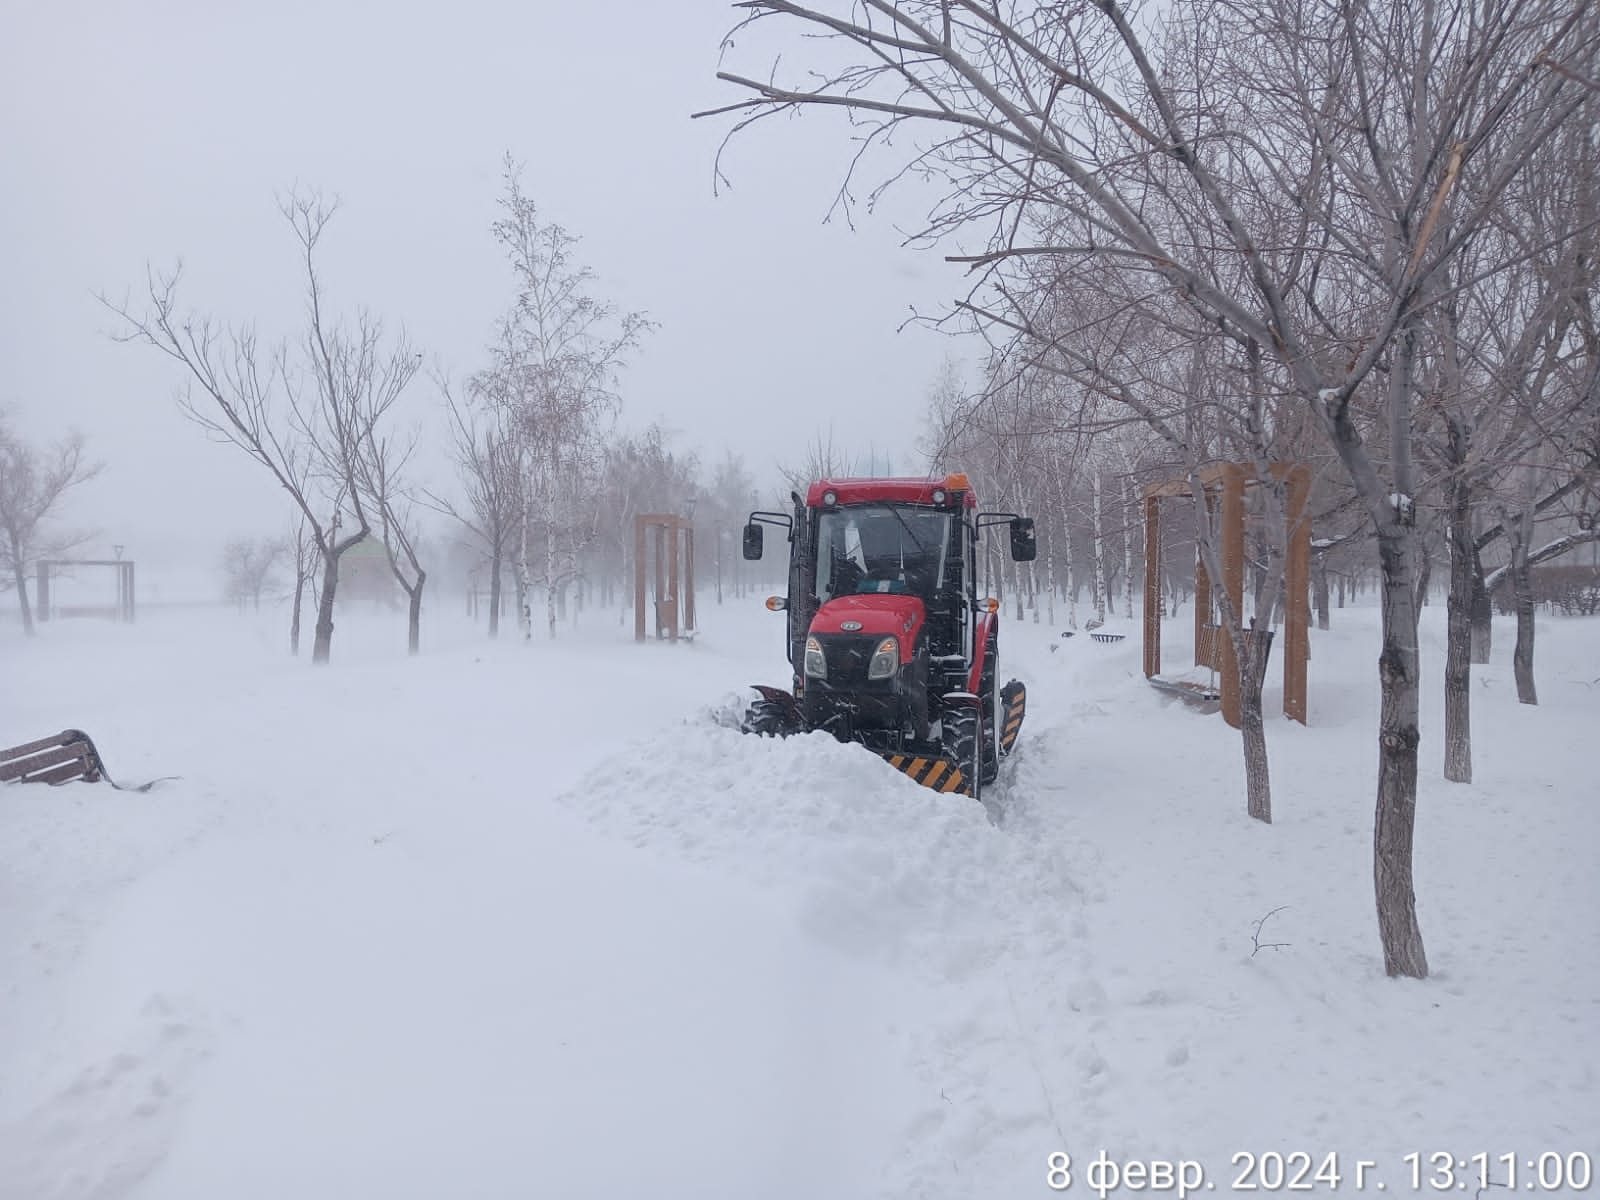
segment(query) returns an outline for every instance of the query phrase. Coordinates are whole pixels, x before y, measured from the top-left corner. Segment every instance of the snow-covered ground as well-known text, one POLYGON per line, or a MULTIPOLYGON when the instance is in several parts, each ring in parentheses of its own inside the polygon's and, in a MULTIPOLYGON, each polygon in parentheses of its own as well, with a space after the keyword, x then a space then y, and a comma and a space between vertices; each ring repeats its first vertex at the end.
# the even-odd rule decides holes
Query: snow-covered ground
MULTIPOLYGON (((1015 1197, 1047 1194, 1047 1155, 1072 1154, 1072 1192, 1087 1193, 1090 1159, 1196 1159, 1228 1191, 1239 1152, 1340 1156, 1341 1185, 1410 1191, 1409 1153, 1489 1154, 1516 1153, 1521 1189, 1541 1152, 1600 1154, 1600 799, 1593 746, 1600 719, 1600 621, 1540 622, 1540 708, 1515 704, 1507 626, 1474 682, 1476 783, 1450 786, 1439 777, 1442 606, 1425 610, 1427 713, 1417 852, 1419 911, 1434 976, 1422 984, 1384 978, 1371 896, 1376 615, 1350 608, 1313 639, 1310 727, 1271 721, 1275 824, 1245 818, 1237 736, 1144 685, 1136 637, 1111 646, 1009 622, 1002 653, 1029 688, 1029 715, 991 820, 981 805, 924 791, 864 752, 820 737, 758 741, 731 728, 747 682, 785 682, 779 621, 754 599, 718 607, 706 600, 695 644, 636 646, 611 612, 553 643, 490 643, 454 612, 429 617, 421 659, 404 658, 402 618, 342 620, 328 670, 286 658, 278 615, 146 608, 137 627, 60 621, 31 643, 0 626, 0 746, 74 726, 91 732, 118 778, 182 777, 141 795, 85 784, 0 789, 0 1199, 9 1200, 623 1197, 1015 1197)), ((1169 662, 1182 666, 1183 618, 1168 633, 1169 662)))

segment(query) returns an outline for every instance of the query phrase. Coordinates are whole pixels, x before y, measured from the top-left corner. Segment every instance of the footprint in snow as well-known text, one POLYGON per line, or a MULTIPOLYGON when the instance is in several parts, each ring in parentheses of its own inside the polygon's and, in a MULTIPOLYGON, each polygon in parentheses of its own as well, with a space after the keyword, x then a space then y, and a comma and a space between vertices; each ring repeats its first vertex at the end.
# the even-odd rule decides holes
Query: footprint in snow
POLYGON ((204 1036, 166 999, 156 995, 144 1006, 128 1048, 83 1067, 64 1087, 18 1119, 0 1126, 0 1200, 114 1200, 129 1195, 163 1162, 187 1098, 187 1081, 206 1053, 204 1036))

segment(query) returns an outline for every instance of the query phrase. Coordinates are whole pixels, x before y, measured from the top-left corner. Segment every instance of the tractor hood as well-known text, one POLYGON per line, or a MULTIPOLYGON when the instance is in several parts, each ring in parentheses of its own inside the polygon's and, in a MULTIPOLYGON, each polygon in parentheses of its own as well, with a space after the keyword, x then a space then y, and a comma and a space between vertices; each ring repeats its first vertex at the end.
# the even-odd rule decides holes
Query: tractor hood
POLYGON ((855 634, 878 636, 895 635, 899 640, 902 663, 911 660, 918 635, 926 615, 924 603, 919 598, 902 594, 867 593, 836 598, 823 604, 812 620, 809 632, 813 634, 855 634))

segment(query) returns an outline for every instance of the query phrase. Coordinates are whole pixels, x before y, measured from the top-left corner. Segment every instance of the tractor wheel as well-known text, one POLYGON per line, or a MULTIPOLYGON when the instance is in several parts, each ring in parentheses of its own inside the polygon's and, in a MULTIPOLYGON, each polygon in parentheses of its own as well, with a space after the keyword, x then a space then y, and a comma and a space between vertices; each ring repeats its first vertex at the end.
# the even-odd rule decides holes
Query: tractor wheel
POLYGON ((984 781, 982 761, 981 734, 981 719, 978 707, 967 703, 947 706, 941 718, 942 753, 958 765, 967 781, 969 793, 973 799, 981 799, 981 786, 984 781))
POLYGON ((783 708, 775 702, 763 698, 755 700, 747 710, 741 725, 742 732, 763 736, 784 737, 790 732, 788 718, 783 708))

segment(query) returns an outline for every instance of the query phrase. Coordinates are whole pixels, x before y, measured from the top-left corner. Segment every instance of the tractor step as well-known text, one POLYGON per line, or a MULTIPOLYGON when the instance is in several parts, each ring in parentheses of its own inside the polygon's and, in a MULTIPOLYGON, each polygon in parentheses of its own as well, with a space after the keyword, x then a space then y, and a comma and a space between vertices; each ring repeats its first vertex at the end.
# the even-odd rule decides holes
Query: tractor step
POLYGON ((880 752, 888 763, 921 785, 943 793, 971 794, 965 776, 959 765, 953 759, 932 755, 918 755, 893 752, 880 752))

